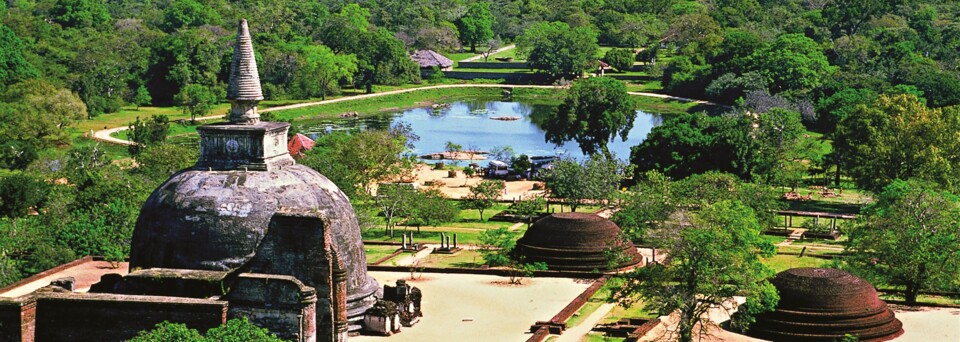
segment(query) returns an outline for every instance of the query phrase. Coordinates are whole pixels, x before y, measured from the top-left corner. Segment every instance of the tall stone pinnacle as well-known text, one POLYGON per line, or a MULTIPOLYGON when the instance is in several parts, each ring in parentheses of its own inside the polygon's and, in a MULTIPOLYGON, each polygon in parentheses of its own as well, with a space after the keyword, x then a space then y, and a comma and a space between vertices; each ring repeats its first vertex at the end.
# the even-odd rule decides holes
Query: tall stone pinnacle
POLYGON ((230 70, 229 82, 227 90, 227 98, 232 104, 229 119, 232 124, 255 124, 259 122, 259 115, 257 111, 257 104, 263 97, 252 43, 246 18, 240 20, 235 48, 230 70))

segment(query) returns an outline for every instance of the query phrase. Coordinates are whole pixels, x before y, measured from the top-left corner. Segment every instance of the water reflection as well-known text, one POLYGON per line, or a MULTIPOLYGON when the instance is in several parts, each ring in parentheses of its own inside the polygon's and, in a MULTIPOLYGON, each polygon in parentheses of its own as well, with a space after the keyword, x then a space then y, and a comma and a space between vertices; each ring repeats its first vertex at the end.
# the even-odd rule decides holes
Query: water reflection
MULTIPOLYGON (((296 129, 314 139, 323 134, 338 130, 359 129, 385 129, 398 122, 407 122, 421 139, 415 143, 414 153, 423 154, 442 152, 447 141, 459 144, 466 148, 488 151, 497 146, 510 145, 517 154, 540 155, 568 155, 579 159, 583 156, 576 142, 570 142, 558 147, 546 142, 541 124, 553 111, 556 106, 518 102, 488 101, 462 101, 451 103, 449 107, 437 110, 429 108, 415 108, 391 114, 353 119, 339 119, 296 123, 296 129), (518 117, 513 121, 501 121, 490 117, 518 117)), ((653 127, 661 123, 660 115, 638 111, 633 127, 626 142, 618 138, 608 146, 612 153, 623 159, 629 158, 629 148, 642 142, 653 127)))

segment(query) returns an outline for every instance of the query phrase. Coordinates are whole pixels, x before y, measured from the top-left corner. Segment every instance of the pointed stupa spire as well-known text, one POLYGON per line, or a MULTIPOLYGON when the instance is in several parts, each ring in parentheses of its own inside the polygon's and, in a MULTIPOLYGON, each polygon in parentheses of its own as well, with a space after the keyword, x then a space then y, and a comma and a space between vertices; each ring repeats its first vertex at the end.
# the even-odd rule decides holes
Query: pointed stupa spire
POLYGON ((259 120, 259 116, 256 110, 256 105, 263 97, 252 43, 246 19, 240 19, 238 33, 230 70, 230 77, 227 92, 227 97, 233 104, 229 118, 232 124, 256 124, 259 120))

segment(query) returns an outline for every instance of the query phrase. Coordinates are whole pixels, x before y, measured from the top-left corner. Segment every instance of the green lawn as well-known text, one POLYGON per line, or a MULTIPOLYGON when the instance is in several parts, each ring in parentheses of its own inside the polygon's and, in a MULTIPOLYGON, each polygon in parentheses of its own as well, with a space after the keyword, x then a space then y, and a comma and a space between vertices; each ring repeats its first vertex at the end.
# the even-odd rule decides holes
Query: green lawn
MULTIPOLYGON (((939 296, 929 295, 918 295, 917 301, 920 303, 927 303, 951 305, 960 305, 960 298, 952 297, 939 296)), ((902 301, 906 299, 900 294, 885 294, 880 294, 880 299, 885 300, 898 300, 902 301)))
POLYGON ((484 264, 483 256, 479 251, 473 250, 462 250, 455 254, 431 254, 420 260, 418 266, 423 267, 433 267, 446 268, 453 267, 474 268, 478 268, 484 264))
POLYGON ((701 111, 712 112, 717 112, 725 110, 714 106, 698 104, 694 102, 686 102, 652 97, 640 96, 632 96, 638 109, 647 112, 663 114, 669 114, 692 113, 701 111))
POLYGON ((443 53, 444 56, 450 59, 455 62, 455 63, 468 58, 479 55, 479 53, 473 53, 466 51, 468 52, 453 52, 443 53))
MULTIPOLYGON (((524 62, 526 59, 517 58, 517 49, 516 48, 507 50, 489 56, 488 61, 491 62, 497 62, 496 58, 514 58, 513 62, 524 62)), ((482 58, 478 61, 483 61, 482 58)))
POLYGON ((480 235, 484 230, 480 229, 466 228, 438 227, 421 227, 418 232, 417 227, 408 227, 398 226, 395 235, 396 236, 392 237, 385 233, 382 227, 367 229, 361 233, 364 240, 371 241, 378 241, 401 242, 401 232, 413 233, 415 243, 439 243, 440 235, 441 232, 448 234, 457 234, 459 244, 479 244, 479 239, 480 235))
POLYGON ((395 252, 398 248, 398 246, 388 245, 364 245, 364 249, 366 254, 366 262, 371 263, 376 261, 395 252))
POLYGON ((805 247, 804 256, 812 256, 816 255, 823 256, 837 256, 842 254, 842 251, 836 250, 837 247, 800 246, 795 246, 792 244, 787 246, 779 246, 779 251, 787 253, 795 253, 799 254, 803 249, 805 247))
POLYGON ((770 266, 775 272, 780 272, 791 268, 804 267, 827 267, 833 262, 832 260, 810 257, 800 257, 793 255, 776 255, 770 258, 764 258, 763 261, 766 265, 770 266))

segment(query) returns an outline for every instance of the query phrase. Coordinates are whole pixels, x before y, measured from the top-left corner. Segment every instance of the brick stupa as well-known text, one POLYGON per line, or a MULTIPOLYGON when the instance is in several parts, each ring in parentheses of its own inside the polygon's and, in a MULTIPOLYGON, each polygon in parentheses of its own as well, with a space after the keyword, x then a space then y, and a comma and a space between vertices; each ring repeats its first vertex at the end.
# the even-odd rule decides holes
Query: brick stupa
POLYGON ((576 270, 583 271, 615 269, 635 265, 643 260, 633 244, 627 239, 623 238, 621 229, 612 221, 594 214, 570 212, 553 214, 536 221, 517 243, 517 253, 525 258, 525 262, 545 262, 550 270, 576 270), (619 256, 611 266, 611 256, 616 255, 609 252, 616 252, 619 256))
POLYGON ((749 336, 775 341, 838 341, 848 334, 856 337, 861 341, 886 341, 900 336, 903 332, 901 322, 895 318, 894 314, 878 296, 874 287, 864 280, 842 270, 825 268, 794 268, 779 273, 771 281, 779 292, 780 300, 775 311, 758 315, 756 322, 748 331, 749 336))

